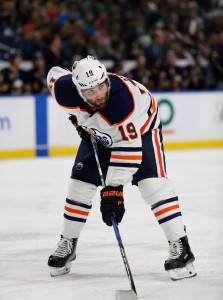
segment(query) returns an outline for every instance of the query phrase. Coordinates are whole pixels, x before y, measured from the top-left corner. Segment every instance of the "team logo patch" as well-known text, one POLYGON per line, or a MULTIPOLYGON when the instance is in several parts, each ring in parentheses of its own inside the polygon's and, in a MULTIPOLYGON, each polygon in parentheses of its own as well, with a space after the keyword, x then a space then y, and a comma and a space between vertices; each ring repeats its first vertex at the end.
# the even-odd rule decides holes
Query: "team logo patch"
POLYGON ((81 126, 88 132, 95 137, 97 141, 101 143, 103 145, 107 147, 109 147, 113 144, 111 136, 94 128, 88 128, 84 126, 81 126))
POLYGON ((76 165, 76 169, 78 170, 82 170, 83 168, 83 164, 84 163, 80 162, 76 165))

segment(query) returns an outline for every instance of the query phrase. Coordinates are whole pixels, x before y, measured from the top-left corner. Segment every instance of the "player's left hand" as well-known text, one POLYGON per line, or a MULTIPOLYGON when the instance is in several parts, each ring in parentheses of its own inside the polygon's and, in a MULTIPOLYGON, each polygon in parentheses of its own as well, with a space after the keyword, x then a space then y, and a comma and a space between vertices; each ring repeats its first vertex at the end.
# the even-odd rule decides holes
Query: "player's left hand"
POLYGON ((107 186, 101 190, 101 203, 100 210, 102 214, 102 218, 106 225, 111 226, 112 226, 111 217, 111 215, 114 215, 114 218, 117 224, 121 222, 122 219, 125 212, 124 202, 123 193, 123 186, 122 185, 115 187, 111 186, 107 186))
POLYGON ((79 127, 78 122, 76 116, 72 115, 69 118, 69 119, 76 129, 80 138, 84 140, 88 143, 92 143, 91 142, 90 134, 86 131, 80 126, 79 127))

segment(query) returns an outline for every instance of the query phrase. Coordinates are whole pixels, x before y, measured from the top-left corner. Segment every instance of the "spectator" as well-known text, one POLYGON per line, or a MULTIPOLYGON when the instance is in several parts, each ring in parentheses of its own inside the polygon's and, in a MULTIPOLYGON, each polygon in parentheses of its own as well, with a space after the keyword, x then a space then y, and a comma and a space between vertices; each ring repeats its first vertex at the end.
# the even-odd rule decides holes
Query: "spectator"
POLYGON ((46 78, 47 74, 46 63, 44 58, 41 52, 37 52, 34 56, 34 63, 33 67, 28 73, 28 79, 32 93, 35 94, 47 93, 48 87, 47 89, 46 82, 46 78))
POLYGON ((161 90, 179 90, 183 88, 183 78, 182 74, 181 69, 180 67, 177 67, 177 57, 174 51, 170 50, 172 51, 169 51, 165 65, 160 68, 158 74, 158 78, 157 82, 158 84, 157 88, 161 90))
POLYGON ((140 82, 147 87, 149 86, 149 78, 151 74, 147 65, 147 60, 145 56, 143 55, 141 55, 137 58, 136 63, 136 67, 129 71, 126 75, 126 76, 139 82, 140 82))
POLYGON ((63 63, 62 47, 61 42, 61 37, 57 34, 50 36, 48 43, 49 41, 49 47, 47 44, 43 50, 43 55, 46 62, 46 64, 47 70, 48 70, 54 66, 57 65, 62 65, 63 63))
POLYGON ((111 69, 108 70, 108 72, 115 73, 117 73, 121 75, 124 75, 124 71, 125 61, 123 57, 119 56, 117 56, 114 60, 114 64, 111 69))
POLYGON ((167 34, 164 30, 156 29, 153 34, 152 38, 152 42, 150 47, 148 49, 146 54, 150 68, 158 68, 164 65, 167 56, 168 48, 168 39, 167 34))
POLYGON ((11 53, 8 60, 8 66, 1 71, 0 94, 1 93, 7 94, 9 93, 13 93, 18 94, 27 93, 29 88, 27 84, 27 73, 23 70, 21 68, 22 56, 18 53, 11 53))
POLYGON ((210 56, 211 65, 213 70, 213 74, 216 81, 216 87, 220 89, 222 89, 223 87, 223 31, 221 31, 219 35, 218 41, 217 43, 213 45, 211 52, 211 58, 210 56))

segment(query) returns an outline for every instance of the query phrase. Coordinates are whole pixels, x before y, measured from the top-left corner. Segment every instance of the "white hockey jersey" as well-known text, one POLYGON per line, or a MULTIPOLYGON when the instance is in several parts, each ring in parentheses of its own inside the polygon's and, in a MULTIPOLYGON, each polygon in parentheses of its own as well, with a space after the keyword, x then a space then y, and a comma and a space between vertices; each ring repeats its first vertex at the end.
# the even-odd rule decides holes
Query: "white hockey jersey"
MULTIPOLYGON (((72 80, 72 73, 69 71, 60 67, 53 67, 49 72, 47 78, 47 82, 50 92, 60 106, 69 114, 77 116, 78 124, 91 134, 101 143, 105 146, 111 148, 110 162, 106 179, 106 185, 111 185, 116 186, 122 184, 124 185, 132 179, 132 175, 137 171, 141 163, 142 157, 142 145, 141 136, 150 130, 160 127, 160 121, 156 103, 154 99, 147 89, 141 84, 137 82, 116 74, 108 73, 111 85, 108 104, 103 110, 97 110, 88 105, 80 96, 72 80)), ((159 137, 154 137, 154 142, 159 143, 159 137)))

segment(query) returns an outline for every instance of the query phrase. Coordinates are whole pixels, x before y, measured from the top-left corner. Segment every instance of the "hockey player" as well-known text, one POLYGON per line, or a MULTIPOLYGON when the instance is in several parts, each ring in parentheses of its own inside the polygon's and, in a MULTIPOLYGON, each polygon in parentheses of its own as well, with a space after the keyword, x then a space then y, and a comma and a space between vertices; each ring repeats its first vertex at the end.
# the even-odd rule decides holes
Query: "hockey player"
POLYGON ((98 187, 101 183, 90 138, 90 134, 94 136, 98 142, 99 157, 104 177, 106 181, 106 187, 101 190, 101 196, 100 209, 103 221, 111 227, 110 215, 114 215, 117 224, 121 222, 125 211, 124 202, 123 187, 129 182, 137 186, 143 198, 150 206, 169 243, 169 256, 164 264, 165 270, 169 272, 170 278, 174 280, 196 276, 196 272, 192 264, 195 259, 190 247, 185 231, 178 199, 173 189, 171 182, 166 175, 165 159, 163 147, 162 129, 156 102, 148 90, 140 83, 113 73, 107 73, 105 66, 92 56, 88 56, 80 61, 75 61, 72 67, 72 72, 57 66, 51 68, 46 79, 50 92, 57 102, 59 106, 67 111, 79 134, 82 138, 74 164, 69 182, 67 196, 64 211, 64 222, 61 237, 56 250, 49 258, 48 263, 52 277, 70 272, 71 266, 71 261, 75 260, 77 242, 92 206, 92 200, 98 187))

